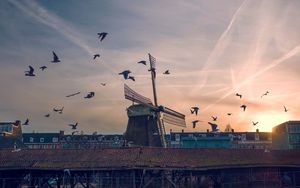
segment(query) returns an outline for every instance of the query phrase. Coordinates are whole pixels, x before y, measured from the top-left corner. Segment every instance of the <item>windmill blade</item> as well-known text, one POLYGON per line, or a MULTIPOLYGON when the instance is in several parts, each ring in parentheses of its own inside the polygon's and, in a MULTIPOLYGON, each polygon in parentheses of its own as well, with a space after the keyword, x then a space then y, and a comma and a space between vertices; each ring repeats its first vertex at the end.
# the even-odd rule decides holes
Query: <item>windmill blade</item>
POLYGON ((162 119, 164 123, 168 123, 174 125, 184 127, 186 127, 185 116, 185 115, 171 109, 166 107, 163 107, 162 114, 163 114, 162 119))
POLYGON ((124 84, 124 91, 125 99, 127 99, 133 102, 139 103, 140 104, 144 104, 148 106, 154 107, 150 99, 139 94, 129 87, 128 85, 124 84))

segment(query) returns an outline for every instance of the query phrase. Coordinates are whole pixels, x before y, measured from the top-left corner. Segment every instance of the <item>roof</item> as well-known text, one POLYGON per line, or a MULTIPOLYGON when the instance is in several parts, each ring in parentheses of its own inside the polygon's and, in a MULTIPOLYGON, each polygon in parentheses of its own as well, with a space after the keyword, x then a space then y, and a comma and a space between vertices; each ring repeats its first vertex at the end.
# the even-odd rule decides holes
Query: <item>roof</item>
POLYGON ((109 148, 105 149, 93 150, 76 149, 36 150, 23 149, 17 153, 10 150, 0 150, 0 170, 15 169, 35 169, 58 170, 66 169, 75 170, 118 169, 125 168, 177 168, 197 170, 205 169, 226 168, 253 166, 293 166, 300 167, 300 150, 273 150, 269 152, 264 152, 264 150, 230 149, 204 149, 162 148, 109 148))
POLYGON ((40 138, 43 138, 44 139, 43 143, 51 143, 53 142, 53 138, 57 138, 58 139, 60 137, 60 133, 23 133, 22 138, 23 136, 23 142, 26 143, 30 143, 30 138, 34 138, 34 143, 40 142, 40 138))

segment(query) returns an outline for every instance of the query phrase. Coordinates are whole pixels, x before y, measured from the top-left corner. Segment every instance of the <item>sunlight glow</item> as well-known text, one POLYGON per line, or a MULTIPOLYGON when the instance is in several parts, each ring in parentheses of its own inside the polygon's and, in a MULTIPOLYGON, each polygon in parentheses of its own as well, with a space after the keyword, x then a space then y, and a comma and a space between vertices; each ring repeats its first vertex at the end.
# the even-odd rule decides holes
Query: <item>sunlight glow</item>
POLYGON ((254 122, 259 122, 257 126, 253 126, 253 130, 251 131, 255 131, 257 128, 262 132, 271 132, 273 127, 274 127, 282 123, 290 120, 290 115, 287 113, 275 111, 267 111, 269 112, 264 112, 257 114, 254 115, 254 122))

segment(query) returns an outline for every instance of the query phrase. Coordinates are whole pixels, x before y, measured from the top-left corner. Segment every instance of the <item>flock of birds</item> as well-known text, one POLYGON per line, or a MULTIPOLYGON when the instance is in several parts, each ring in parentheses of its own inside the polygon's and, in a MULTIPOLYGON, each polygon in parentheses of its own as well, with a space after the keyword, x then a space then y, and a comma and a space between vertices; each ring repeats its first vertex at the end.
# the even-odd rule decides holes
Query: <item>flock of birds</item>
MULTIPOLYGON (((207 123, 211 126, 212 132, 217 132, 219 131, 218 126, 216 123, 209 122, 207 123)), ((195 114, 197 116, 200 108, 196 106, 194 106, 190 108, 190 110, 191 114, 195 114)), ((195 120, 193 121, 192 122, 192 127, 195 128, 198 122, 203 122, 199 120, 195 120)), ((243 112, 245 112, 247 108, 247 105, 243 104, 240 107, 243 112)), ((268 95, 271 92, 267 91, 261 95, 261 98, 268 95)), ((218 118, 217 116, 211 116, 213 122, 216 122, 218 118)), ((242 99, 242 94, 236 93, 235 96, 240 97, 238 98, 242 99)), ((252 121, 252 125, 255 126, 259 123, 258 121, 254 122, 255 121, 252 121)), ((283 106, 284 110, 284 112, 288 112, 288 108, 287 110, 286 106, 283 106)), ((233 114, 231 113, 227 113, 228 116, 230 116, 233 114)))
MULTIPOLYGON (((135 81, 135 77, 130 74, 133 73, 129 70, 125 70, 117 74, 122 75, 125 80, 130 80, 135 81)), ((33 66, 29 65, 28 68, 30 69, 25 71, 25 76, 30 77, 35 77, 36 75, 35 70, 33 66)), ((61 62, 61 61, 57 54, 53 51, 52 52, 52 60, 49 62, 56 64, 61 62)), ((99 33, 97 33, 99 41, 101 42, 105 39, 108 34, 109 33, 103 32, 99 33)), ((73 129, 72 135, 79 131, 76 130, 79 122, 77 122, 73 124, 68 124, 71 128, 72 131, 73 129)), ((94 97, 96 92, 92 91, 84 95, 84 99, 90 99, 94 97)), ((53 112, 60 114, 62 114, 64 109, 64 105, 60 108, 53 108, 53 112)), ((79 92, 72 93, 64 97, 72 97, 81 94, 80 90, 79 92)), ((142 60, 137 62, 137 64, 147 65, 147 62, 144 60, 142 60)), ((100 53, 99 55, 98 53, 93 55, 93 60, 100 58, 100 53)), ((42 71, 45 71, 48 67, 44 65, 38 68, 42 71)), ((29 125, 29 120, 28 117, 22 125, 29 125)), ((162 73, 166 75, 170 74, 171 73, 168 69, 162 73)), ((153 72, 156 76, 156 72, 154 68, 147 70, 153 72)), ((47 118, 49 118, 50 117, 50 113, 47 114, 43 116, 47 118)), ((99 83, 103 86, 106 86, 106 83, 99 83)))

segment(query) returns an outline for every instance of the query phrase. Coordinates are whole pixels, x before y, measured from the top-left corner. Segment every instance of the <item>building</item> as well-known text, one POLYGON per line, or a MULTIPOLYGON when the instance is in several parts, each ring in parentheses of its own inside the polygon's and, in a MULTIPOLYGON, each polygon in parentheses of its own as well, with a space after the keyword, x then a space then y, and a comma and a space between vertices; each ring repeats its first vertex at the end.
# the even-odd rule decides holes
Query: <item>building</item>
POLYGON ((0 122, 0 149, 10 148, 10 149, 14 148, 15 149, 19 148, 23 148, 24 146, 21 140, 22 136, 22 133, 21 122, 18 120, 14 122, 0 122))
POLYGON ((272 148, 275 149, 300 149, 300 121, 288 121, 274 127, 273 126, 272 133, 272 148))
POLYGON ((271 149, 272 145, 272 139, 271 132, 260 132, 257 129, 256 132, 197 132, 170 132, 170 147, 175 148, 226 148, 247 149, 271 149))
POLYGON ((30 149, 57 149, 61 148, 61 144, 60 142, 61 138, 63 135, 63 131, 59 132, 61 133, 24 133, 23 136, 23 143, 30 149))

